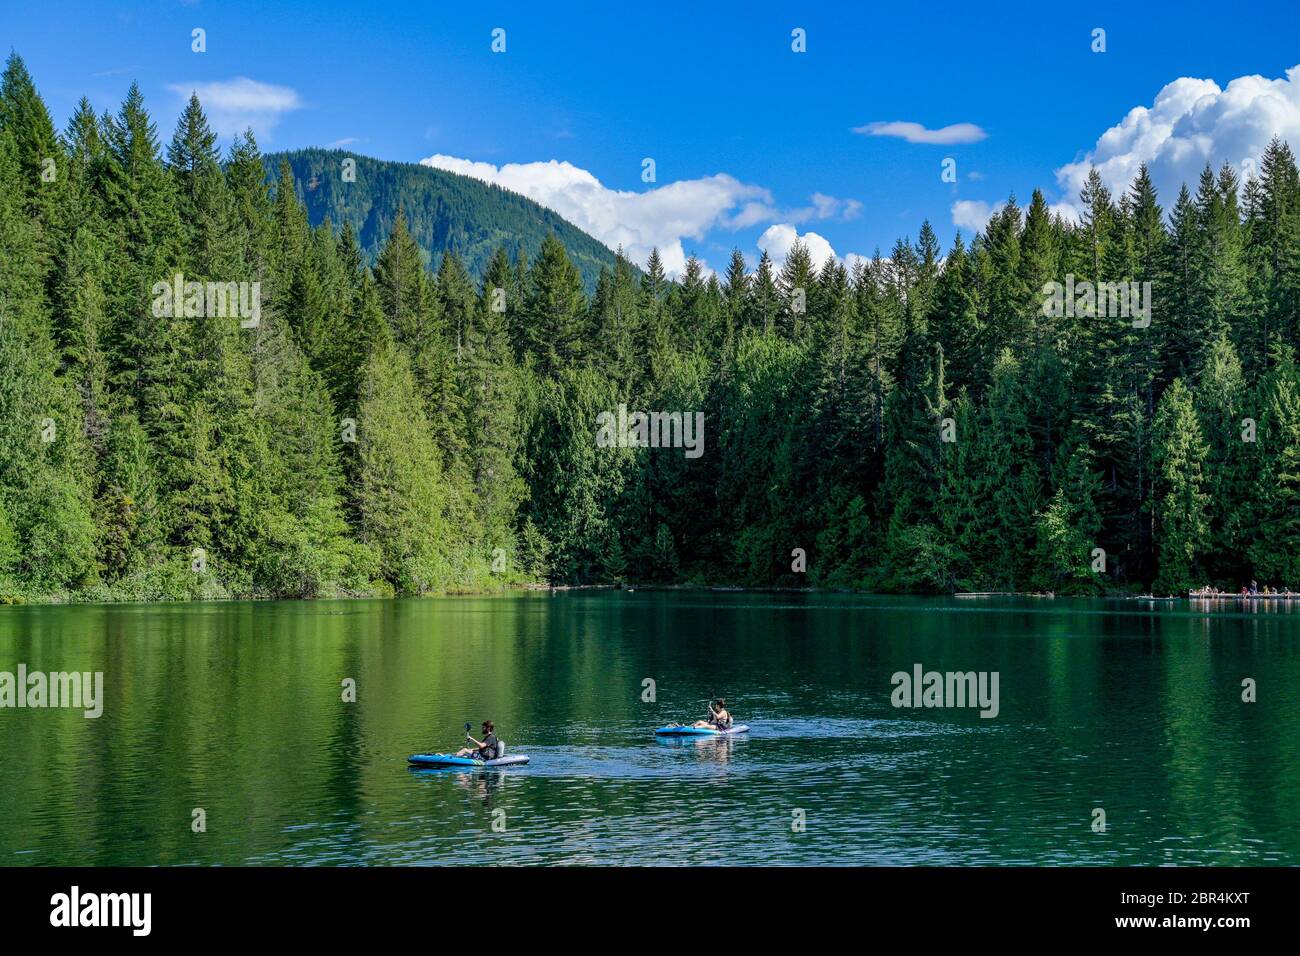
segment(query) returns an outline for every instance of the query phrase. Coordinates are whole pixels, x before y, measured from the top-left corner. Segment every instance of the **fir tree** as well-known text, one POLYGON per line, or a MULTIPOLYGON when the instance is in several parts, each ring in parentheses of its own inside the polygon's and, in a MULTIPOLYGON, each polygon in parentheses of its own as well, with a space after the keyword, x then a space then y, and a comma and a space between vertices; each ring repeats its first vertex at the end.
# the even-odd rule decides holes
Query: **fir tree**
POLYGON ((1161 594, 1179 594, 1197 586, 1200 563, 1209 543, 1209 523, 1206 517, 1207 496, 1204 491, 1202 464, 1207 452, 1189 391, 1180 379, 1176 379, 1161 399, 1154 424, 1154 461, 1157 477, 1153 503, 1159 542, 1158 571, 1153 587, 1161 594))

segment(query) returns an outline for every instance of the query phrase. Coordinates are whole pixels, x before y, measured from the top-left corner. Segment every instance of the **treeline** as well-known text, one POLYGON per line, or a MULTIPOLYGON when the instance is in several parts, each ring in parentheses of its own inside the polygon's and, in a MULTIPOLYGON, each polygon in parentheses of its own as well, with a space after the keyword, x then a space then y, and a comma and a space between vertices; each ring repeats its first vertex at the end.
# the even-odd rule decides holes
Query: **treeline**
POLYGON ((476 278, 453 251, 430 274, 402 215, 369 269, 350 227, 310 226, 285 165, 271 186, 250 133, 220 157, 199 103, 192 99, 165 151, 134 86, 116 115, 96 116, 85 101, 59 136, 19 59, 11 55, 0 88, 0 594, 130 598, 418 593, 524 580, 694 582, 913 590, 1049 588, 1066 594, 1258 581, 1300 589, 1300 188, 1292 152, 1275 140, 1244 187, 1230 167, 1206 174, 1164 214, 1145 170, 1121 197, 1090 177, 1079 224, 1052 216, 1039 192, 1024 211, 1010 201, 968 247, 959 238, 945 257, 931 228, 867 263, 815 267, 801 246, 777 269, 765 256, 751 275, 739 251, 716 277, 693 258, 679 281, 668 282, 656 255, 639 271, 621 255, 590 296, 562 243, 551 236, 530 263, 499 249, 476 278), (705 413, 704 450, 598 447, 597 417, 619 408, 705 413), (1072 274, 1074 281, 1152 283, 1151 323, 1083 314, 1043 315, 1043 287, 1072 274), (156 316, 154 285, 180 272, 188 282, 260 282, 260 318, 156 316))

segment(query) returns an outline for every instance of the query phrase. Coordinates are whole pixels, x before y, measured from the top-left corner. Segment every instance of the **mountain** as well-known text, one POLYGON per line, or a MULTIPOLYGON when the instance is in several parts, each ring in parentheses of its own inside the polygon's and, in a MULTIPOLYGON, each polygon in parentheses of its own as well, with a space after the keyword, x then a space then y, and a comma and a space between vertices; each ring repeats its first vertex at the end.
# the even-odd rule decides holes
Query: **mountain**
POLYGON ((423 251, 427 264, 436 269, 445 250, 454 248, 477 278, 498 246, 505 246, 514 261, 521 247, 531 263, 545 238, 552 231, 562 241, 590 292, 602 267, 614 265, 615 255, 610 249, 554 212, 521 195, 476 179, 419 164, 379 160, 347 151, 312 148, 265 155, 263 159, 271 184, 278 182, 280 161, 287 160, 294 174, 295 190, 315 227, 328 217, 336 229, 351 222, 367 260, 372 264, 391 231, 399 205, 405 212, 410 232, 423 251), (355 160, 355 181, 344 180, 344 160, 355 160))

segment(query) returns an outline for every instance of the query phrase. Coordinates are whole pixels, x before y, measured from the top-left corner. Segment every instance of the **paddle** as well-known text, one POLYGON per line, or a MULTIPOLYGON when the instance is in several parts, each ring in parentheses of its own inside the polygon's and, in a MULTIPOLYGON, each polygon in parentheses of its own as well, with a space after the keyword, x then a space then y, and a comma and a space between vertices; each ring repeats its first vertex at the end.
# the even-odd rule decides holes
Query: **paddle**
MULTIPOLYGON (((465 725, 465 729, 467 741, 471 742, 477 745, 481 742, 474 740, 470 734, 471 724, 467 722, 465 725)), ((472 758, 478 760, 485 760, 487 759, 480 750, 476 748, 472 758)))
MULTIPOLYGON (((705 699, 697 700, 696 703, 704 703, 709 714, 707 720, 711 720, 713 715, 711 708, 713 702, 716 698, 705 699)), ((668 726, 688 726, 674 723, 668 726)))
POLYGON ((712 723, 714 717, 713 704, 715 700, 720 698, 711 698, 701 702, 706 703, 706 708, 709 714, 708 720, 712 723))
POLYGON ((471 722, 464 722, 464 728, 467 742, 469 739, 469 734, 471 727, 471 722))
POLYGON ((708 715, 705 720, 712 722, 713 718, 712 704, 716 698, 709 698, 696 702, 705 703, 706 705, 706 711, 708 715))

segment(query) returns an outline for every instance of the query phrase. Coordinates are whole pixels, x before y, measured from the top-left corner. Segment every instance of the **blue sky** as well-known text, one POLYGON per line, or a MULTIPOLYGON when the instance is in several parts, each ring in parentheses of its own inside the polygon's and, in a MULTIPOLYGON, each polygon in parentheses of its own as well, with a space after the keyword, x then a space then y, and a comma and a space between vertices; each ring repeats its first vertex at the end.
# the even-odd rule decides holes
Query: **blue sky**
POLYGON ((336 144, 379 158, 435 162, 528 192, 611 244, 622 241, 636 259, 656 243, 670 266, 692 251, 720 270, 734 245, 754 260, 761 242, 779 259, 794 235, 807 236, 818 257, 869 255, 930 220, 946 247, 959 225, 967 237, 1011 191, 1024 201, 1036 185, 1068 216, 1077 181, 1093 160, 1117 186, 1143 158, 1152 163, 1167 206, 1178 181, 1210 161, 1247 164, 1274 132, 1300 147, 1300 71, 1300 41, 1294 3, 1259 2, 1235 11, 1208 4, 888 4, 375 4, 329 0, 285 3, 213 2, 18 3, 4 0, 0 44, 22 55, 60 126, 84 93, 98 109, 116 109, 132 78, 139 81, 165 140, 190 87, 197 87, 219 129, 251 123, 264 150, 336 144), (193 28, 206 31, 206 53, 191 51, 193 28), (491 52, 493 28, 505 29, 505 53, 491 52), (806 53, 792 51, 793 29, 806 30, 806 53), (944 159, 956 160, 956 183, 941 178, 944 159), (1095 28, 1105 29, 1105 53, 1092 52, 1095 28), (641 180, 646 157, 654 159, 656 182, 641 180), (1108 134, 1138 106, 1150 110, 1108 134))

